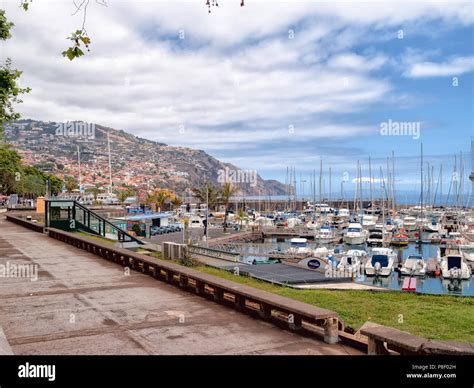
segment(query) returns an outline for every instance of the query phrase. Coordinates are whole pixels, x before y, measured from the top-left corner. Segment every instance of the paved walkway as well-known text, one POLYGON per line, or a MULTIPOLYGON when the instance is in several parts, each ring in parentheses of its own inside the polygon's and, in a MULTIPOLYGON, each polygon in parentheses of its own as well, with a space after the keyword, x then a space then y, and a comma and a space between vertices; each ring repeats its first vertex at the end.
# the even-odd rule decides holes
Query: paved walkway
POLYGON ((21 354, 360 354, 357 350, 341 345, 329 345, 317 340, 306 338, 245 315, 139 273, 133 271, 127 276, 121 267, 86 252, 0 219, 0 266, 26 264, 39 269, 37 282, 27 278, 0 278, 0 324, 14 353, 21 354))

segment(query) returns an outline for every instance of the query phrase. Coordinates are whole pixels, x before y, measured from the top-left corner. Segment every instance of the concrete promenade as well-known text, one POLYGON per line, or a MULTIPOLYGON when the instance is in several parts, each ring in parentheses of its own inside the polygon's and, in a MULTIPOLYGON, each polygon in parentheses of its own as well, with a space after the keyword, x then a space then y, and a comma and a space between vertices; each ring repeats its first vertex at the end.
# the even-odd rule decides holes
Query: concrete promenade
POLYGON ((356 349, 341 345, 331 345, 287 331, 183 291, 145 275, 131 271, 129 275, 119 266, 86 252, 4 220, 0 218, 0 265, 10 269, 19 264, 26 264, 34 275, 34 269, 38 269, 38 279, 28 278, 0 277, 0 325, 14 354, 280 354, 360 354, 356 349))

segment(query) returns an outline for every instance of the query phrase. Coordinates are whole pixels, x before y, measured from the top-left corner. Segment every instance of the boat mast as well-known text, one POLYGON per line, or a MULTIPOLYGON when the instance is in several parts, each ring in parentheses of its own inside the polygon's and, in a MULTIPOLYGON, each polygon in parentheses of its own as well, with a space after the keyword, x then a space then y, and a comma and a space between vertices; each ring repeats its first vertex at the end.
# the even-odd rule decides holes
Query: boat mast
POLYGON ((460 151, 460 156, 459 163, 460 167, 459 182, 459 189, 458 193, 460 208, 464 207, 463 206, 463 192, 464 188, 463 185, 464 165, 463 160, 462 151, 460 151))
POLYGON ((373 195, 372 178, 371 160, 371 158, 369 155, 369 173, 370 191, 370 195, 371 207, 371 211, 372 215, 374 214, 373 211, 373 195))
POLYGON ((394 152, 392 149, 392 206, 393 214, 395 213, 396 205, 396 200, 395 181, 395 167, 394 156, 394 152))
POLYGON ((431 193, 431 185, 430 168, 430 164, 431 163, 427 162, 427 176, 426 178, 427 188, 426 203, 428 204, 430 203, 431 193))
POLYGON ((329 170, 329 191, 328 195, 329 201, 329 205, 331 202, 331 198, 332 182, 332 169, 330 165, 329 170))
POLYGON ((108 195, 111 196, 112 192, 112 182, 111 163, 111 157, 110 144, 109 131, 110 133, 109 129, 107 133, 108 152, 109 178, 109 182, 108 195))
POLYGON ((320 166, 319 183, 319 202, 321 205, 322 201, 322 167, 322 159, 320 159, 320 166))
MULTIPOLYGON (((421 143, 421 164, 420 162, 421 169, 420 173, 421 177, 421 181, 420 206, 420 218, 423 218, 423 188, 424 190, 423 181, 423 143, 421 143)), ((420 238, 421 240, 421 235, 420 238)))
POLYGON ((315 211, 315 207, 316 189, 316 171, 317 170, 313 169, 313 219, 314 221, 315 211))
POLYGON ((441 162, 440 167, 440 175, 439 179, 440 189, 440 203, 442 206, 443 200, 443 165, 441 162))
POLYGON ((359 182, 360 188, 359 186, 360 191, 359 196, 359 202, 360 208, 362 211, 363 207, 362 188, 362 181, 361 170, 361 166, 359 162, 358 161, 359 175, 359 182))
POLYGON ((385 228, 385 205, 384 194, 384 190, 385 186, 384 181, 382 168, 380 165, 380 171, 381 187, 380 185, 381 190, 382 206, 382 222, 385 228))
POLYGON ((458 178, 457 173, 457 155, 454 155, 454 168, 453 179, 454 195, 453 193, 454 199, 454 205, 455 211, 457 208, 457 187, 458 189, 457 182, 458 178))
POLYGON ((391 197, 391 175, 390 170, 389 157, 387 156, 386 160, 387 178, 387 186, 385 189, 387 193, 387 209, 388 211, 391 207, 390 201, 391 197))
POLYGON ((294 207, 293 207, 296 211, 297 205, 297 187, 296 172, 296 168, 297 167, 293 166, 293 176, 294 194, 294 207))
MULTIPOLYGON (((435 174, 434 168, 434 164, 432 165, 431 176, 431 180, 432 180, 431 184, 434 189, 434 172, 435 174)), ((431 206, 434 207, 434 194, 433 192, 432 197, 431 206)))
POLYGON ((357 174, 356 189, 354 193, 354 199, 353 208, 354 212, 356 212, 358 200, 359 182, 358 183, 359 177, 359 161, 357 161, 357 174))

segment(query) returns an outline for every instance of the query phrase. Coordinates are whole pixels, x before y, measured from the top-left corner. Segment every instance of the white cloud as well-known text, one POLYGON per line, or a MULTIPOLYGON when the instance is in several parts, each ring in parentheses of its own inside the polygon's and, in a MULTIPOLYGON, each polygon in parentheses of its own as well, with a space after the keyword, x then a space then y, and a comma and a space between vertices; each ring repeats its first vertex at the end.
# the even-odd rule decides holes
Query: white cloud
MULTIPOLYGON (((439 23, 468 25, 474 21, 467 2, 405 1, 376 3, 372 1, 352 5, 345 2, 300 1, 296 2, 273 2, 250 0, 241 8, 238 0, 227 1, 209 15, 203 1, 165 2, 139 1, 110 1, 108 7, 101 7, 91 0, 86 27, 92 39, 91 50, 85 57, 70 62, 60 55, 69 42, 64 38, 82 24, 82 15, 70 16, 74 9, 71 0, 34 2, 25 14, 14 0, 6 4, 7 16, 15 22, 12 39, 5 43, 0 56, 12 58, 16 67, 23 70, 22 84, 33 88, 18 109, 27 117, 45 120, 82 120, 128 130, 143 137, 175 145, 184 145, 228 155, 228 160, 238 160, 230 151, 245 147, 257 150, 248 162, 258 161, 270 169, 281 156, 281 148, 287 145, 367 135, 373 130, 366 125, 355 123, 340 124, 338 120, 343 114, 366 112, 372 105, 392 101, 396 104, 402 94, 392 95, 394 87, 389 79, 373 73, 388 63, 386 55, 378 52, 362 53, 353 51, 353 45, 390 38, 386 30, 393 27, 393 40, 400 24, 436 19, 439 23), (263 160, 257 157, 269 142, 278 143, 263 160), (185 40, 178 40, 179 30, 184 30, 185 40), (290 125, 294 126, 294 135, 287 132, 290 125), (179 133, 180 124, 185 126, 184 134, 179 133), (295 35, 292 40, 287 32, 291 29, 295 35)), ((303 164, 305 159, 313 160, 311 155, 295 152, 294 156, 303 164)))
POLYGON ((430 77, 457 76, 469 72, 474 71, 474 55, 469 57, 461 57, 453 58, 448 61, 441 63, 428 62, 416 63, 412 65, 406 75, 413 78, 430 77))

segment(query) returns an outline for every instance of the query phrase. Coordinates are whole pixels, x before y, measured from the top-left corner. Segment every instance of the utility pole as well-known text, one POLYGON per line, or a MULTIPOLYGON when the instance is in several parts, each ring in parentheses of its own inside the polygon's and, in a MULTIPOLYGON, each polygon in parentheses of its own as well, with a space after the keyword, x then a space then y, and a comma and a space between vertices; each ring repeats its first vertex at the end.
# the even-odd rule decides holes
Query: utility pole
POLYGON ((79 184, 79 190, 81 193, 82 189, 82 183, 81 168, 80 151, 79 145, 77 146, 78 160, 78 170, 79 180, 78 178, 79 184))
POLYGON ((210 184, 206 183, 206 247, 208 247, 208 232, 209 226, 208 222, 209 204, 209 185, 210 184))

